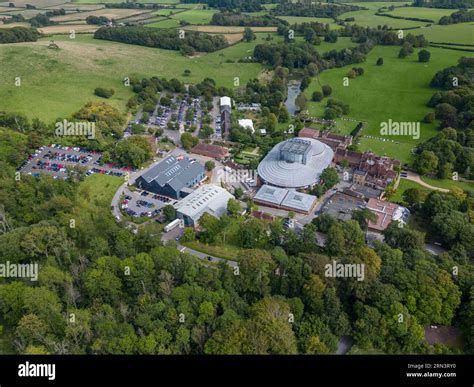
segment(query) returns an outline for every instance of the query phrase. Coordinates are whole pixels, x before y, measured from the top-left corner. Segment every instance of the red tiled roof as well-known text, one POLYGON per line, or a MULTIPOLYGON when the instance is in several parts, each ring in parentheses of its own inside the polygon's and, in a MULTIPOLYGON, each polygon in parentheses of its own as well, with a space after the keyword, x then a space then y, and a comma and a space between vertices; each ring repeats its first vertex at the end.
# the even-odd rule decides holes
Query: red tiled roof
POLYGON ((229 153, 228 149, 220 146, 202 143, 199 143, 191 149, 191 152, 197 154, 218 159, 221 159, 226 157, 230 154, 229 153))
POLYGON ((396 204, 372 198, 370 198, 366 207, 377 215, 377 219, 376 223, 369 221, 368 227, 373 229, 381 231, 385 230, 389 225, 396 210, 399 206, 396 204))

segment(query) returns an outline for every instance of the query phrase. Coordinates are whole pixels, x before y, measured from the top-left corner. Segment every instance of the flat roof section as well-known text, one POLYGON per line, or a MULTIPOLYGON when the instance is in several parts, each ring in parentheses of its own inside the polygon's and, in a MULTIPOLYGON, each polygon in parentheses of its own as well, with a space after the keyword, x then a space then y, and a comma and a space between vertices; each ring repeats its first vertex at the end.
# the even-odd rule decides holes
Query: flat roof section
POLYGON ((307 140, 304 140, 299 138, 295 138, 284 142, 280 148, 280 151, 284 151, 297 154, 305 154, 311 146, 311 142, 307 140))
POLYGON ((254 197, 254 201, 255 200, 266 202, 275 205, 279 206, 285 197, 288 192, 287 189, 280 188, 267 185, 263 185, 259 190, 254 197))
POLYGON ((289 190, 286 196, 282 202, 280 206, 293 209, 304 212, 309 212, 313 207, 317 199, 316 196, 303 193, 293 190, 289 190))

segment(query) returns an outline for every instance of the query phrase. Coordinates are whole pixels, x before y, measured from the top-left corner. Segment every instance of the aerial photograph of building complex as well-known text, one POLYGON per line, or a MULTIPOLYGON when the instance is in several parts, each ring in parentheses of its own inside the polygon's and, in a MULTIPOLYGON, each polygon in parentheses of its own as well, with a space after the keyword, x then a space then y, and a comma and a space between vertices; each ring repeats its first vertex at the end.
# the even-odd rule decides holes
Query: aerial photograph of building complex
POLYGON ((305 372, 362 372, 366 381, 418 384, 472 385, 474 344, 474 0, 327 1, 299 0, 0 0, 0 386, 82 382, 103 366, 103 374, 127 365, 138 373, 152 372, 154 367, 178 374, 187 366, 202 374, 231 362, 243 375, 262 358, 262 375, 305 366, 305 372), (82 367, 75 380, 68 371, 80 363, 82 367))

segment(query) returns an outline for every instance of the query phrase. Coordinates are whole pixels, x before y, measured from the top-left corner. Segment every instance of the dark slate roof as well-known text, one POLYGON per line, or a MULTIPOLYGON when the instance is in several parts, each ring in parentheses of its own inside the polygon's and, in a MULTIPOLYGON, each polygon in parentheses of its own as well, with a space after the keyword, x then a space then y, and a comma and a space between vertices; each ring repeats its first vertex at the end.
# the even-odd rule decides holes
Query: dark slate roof
POLYGON ((154 181, 161 186, 168 184, 177 192, 178 192, 192 180, 196 178, 199 175, 205 172, 204 168, 198 161, 187 158, 177 158, 173 156, 170 156, 159 163, 142 175, 142 178, 149 183, 154 181))

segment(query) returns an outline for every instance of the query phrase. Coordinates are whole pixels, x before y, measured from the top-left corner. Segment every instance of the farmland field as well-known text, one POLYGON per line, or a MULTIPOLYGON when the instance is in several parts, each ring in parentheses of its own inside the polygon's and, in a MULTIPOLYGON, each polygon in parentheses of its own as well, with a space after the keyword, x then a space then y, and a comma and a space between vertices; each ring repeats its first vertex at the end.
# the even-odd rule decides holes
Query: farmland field
MULTIPOLYGON (((26 4, 30 4, 34 5, 38 8, 41 8, 58 4, 65 3, 67 2, 64 0, 28 0, 20 1, 22 0, 19 1, 13 1, 13 2, 17 8, 22 7, 26 8, 26 4)), ((11 1, 8 1, 4 2, 0 2, 1 7, 2 6, 8 6, 10 2, 11 1)))
POLYGON ((179 26, 179 22, 177 20, 171 19, 165 19, 163 20, 158 21, 151 23, 145 24, 146 27, 159 28, 175 28, 179 26))
POLYGON ((434 25, 430 27, 424 28, 419 31, 419 34, 423 34, 430 42, 447 43, 454 43, 463 44, 474 45, 474 23, 460 23, 456 24, 447 26, 438 25, 434 25))
POLYGON ((340 16, 341 19, 352 17, 356 18, 354 22, 349 22, 349 24, 355 24, 364 26, 375 27, 382 26, 386 25, 394 29, 403 28, 409 28, 421 26, 428 24, 427 22, 412 21, 408 20, 396 19, 383 16, 376 16, 374 10, 358 10, 360 11, 347 12, 340 16))
MULTIPOLYGON (((424 115, 431 110, 425 105, 435 90, 429 87, 429 83, 434 74, 439 70, 457 63, 458 58, 462 56, 473 56, 468 53, 434 48, 430 48, 432 56, 430 62, 426 64, 419 63, 416 59, 416 52, 406 59, 398 59, 398 47, 377 46, 370 52, 365 63, 359 65, 365 69, 364 75, 350 80, 349 86, 343 86, 343 79, 352 66, 324 71, 319 76, 321 84, 329 84, 333 89, 332 97, 350 104, 350 112, 348 116, 354 119, 369 122, 362 135, 380 137, 380 123, 390 120, 401 122, 420 122, 424 115), (379 56, 384 58, 384 66, 376 66, 375 62, 379 56)), ((361 149, 371 149, 379 153, 395 156, 405 161, 409 159, 411 148, 417 143, 436 135, 436 123, 428 124, 421 123, 421 134, 418 140, 408 136, 395 138, 399 143, 385 142, 372 138, 364 138, 361 142, 361 149)), ((323 114, 325 104, 324 100, 319 103, 312 102, 308 103, 310 114, 319 116, 323 114)), ((317 81, 315 78, 305 93, 309 100, 313 91, 321 89, 317 81)))
POLYGON ((191 69, 191 75, 185 79, 190 82, 198 82, 207 77, 214 78, 219 85, 233 87, 234 77, 239 77, 241 85, 257 75, 263 67, 255 63, 242 64, 224 63, 228 60, 235 61, 252 53, 254 46, 262 41, 266 34, 259 34, 257 40, 250 43, 240 43, 219 51, 191 59, 182 56, 179 52, 124 44, 93 39, 91 35, 77 35, 73 41, 63 34, 52 37, 61 50, 52 50, 47 48, 50 38, 44 39, 34 43, 8 44, 0 46, 0 62, 10 64, 0 75, 0 110, 23 112, 31 117, 38 117, 48 122, 60 116, 68 116, 77 110, 90 100, 102 100, 93 95, 93 90, 98 86, 114 88, 117 93, 107 102, 124 111, 127 100, 132 96, 132 91, 122 86, 122 78, 134 75, 141 77, 157 75, 169 78, 176 77, 182 79, 183 68, 191 69), (22 77, 22 87, 15 87, 11 80, 18 76, 22 77))
POLYGON ((391 14, 390 15, 402 17, 417 18, 426 19, 430 19, 437 23, 442 16, 447 16, 453 13, 456 10, 448 9, 425 8, 415 7, 401 7, 387 13, 391 14))
POLYGON ((66 22, 72 20, 85 20, 89 16, 102 16, 106 17, 110 19, 119 19, 132 16, 141 14, 148 11, 132 9, 113 9, 108 8, 99 10, 86 12, 73 13, 62 16, 51 17, 51 20, 55 22, 66 22))
POLYGON ((37 29, 42 33, 47 35, 62 34, 70 34, 72 30, 76 33, 94 32, 100 27, 96 25, 80 24, 66 24, 64 25, 56 25, 43 27, 37 29))
POLYGON ((173 15, 172 18, 181 21, 181 20, 187 22, 191 24, 207 24, 211 22, 212 15, 219 11, 215 10, 193 9, 173 15))
POLYGON ((371 10, 377 11, 379 8, 392 6, 399 7, 406 5, 411 4, 411 2, 402 1, 398 2, 392 2, 389 1, 385 2, 348 2, 349 4, 358 6, 370 9, 371 10))
MULTIPOLYGON (((230 26, 212 26, 190 26, 185 28, 185 29, 197 31, 201 32, 226 34, 227 33, 243 33, 245 28, 246 27, 230 26)), ((250 27, 255 33, 262 32, 275 32, 277 27, 250 27)))

